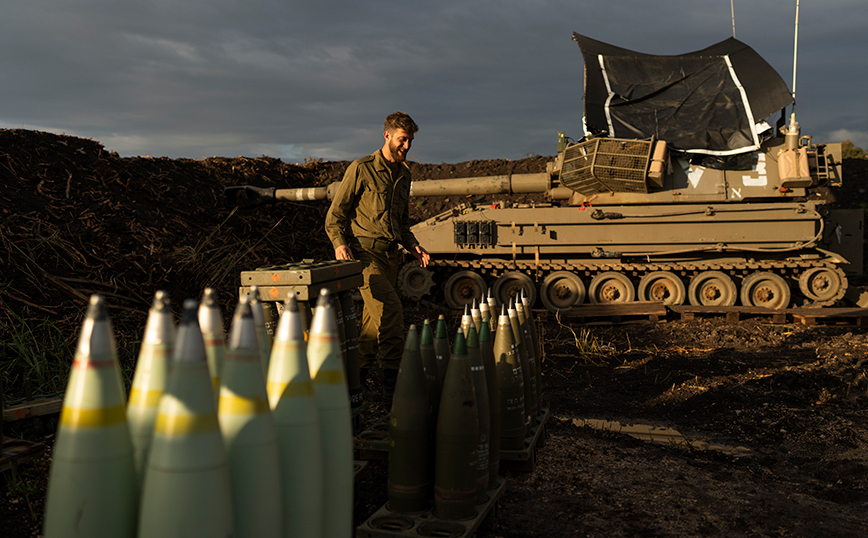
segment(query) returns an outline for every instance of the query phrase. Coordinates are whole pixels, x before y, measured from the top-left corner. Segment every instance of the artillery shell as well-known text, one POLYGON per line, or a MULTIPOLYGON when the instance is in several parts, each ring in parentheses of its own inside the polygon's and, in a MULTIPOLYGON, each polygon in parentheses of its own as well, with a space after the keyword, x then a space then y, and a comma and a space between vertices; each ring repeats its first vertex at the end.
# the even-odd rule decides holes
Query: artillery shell
POLYGON ((470 361, 463 333, 459 328, 445 378, 437 425, 435 463, 435 485, 434 490, 436 516, 446 519, 465 519, 474 516, 477 493, 478 412, 470 361))
POLYGON ((345 537, 351 535, 353 516, 353 456, 351 416, 346 376, 340 351, 335 314, 327 290, 322 290, 312 321, 307 351, 311 377, 314 385, 314 392, 320 419, 323 450, 323 481, 325 505, 323 512, 323 537, 345 537))
POLYGON ((256 536, 277 538, 283 535, 283 502, 281 488, 276 428, 270 411, 253 315, 247 297, 242 297, 238 302, 232 321, 229 343, 221 383, 218 411, 218 417, 230 464, 236 532, 237 536, 256 536))
POLYGON ((199 322, 204 341, 208 365, 215 397, 219 397, 220 383, 226 354, 225 343, 225 330, 222 312, 216 299, 216 291, 211 288, 205 288, 198 312, 199 322))
POLYGON ((427 382, 423 367, 418 335, 415 325, 411 325, 406 337, 404 350, 400 364, 389 420, 388 497, 390 510, 401 513, 417 513, 426 509, 431 495, 433 475, 433 455, 431 451, 431 412, 427 382))
POLYGON ((133 446, 126 418, 123 388, 111 323, 102 296, 92 295, 82 325, 61 413, 53 452, 46 503, 43 535, 49 538, 69 536, 73 530, 83 536, 131 537, 135 535, 137 493, 133 446))
POLYGON ((184 309, 175 344, 167 389, 161 398, 143 484, 138 533, 139 538, 176 538, 227 536, 234 534, 234 520, 229 463, 219 426, 202 334, 198 323, 196 300, 188 299, 184 304, 184 309))
POLYGON ((302 317, 295 295, 291 294, 286 301, 275 335, 270 362, 267 389, 271 408, 276 427, 280 460, 280 470, 284 504, 284 537, 291 538, 319 537, 322 533, 323 493, 323 458, 319 416, 309 369, 302 317))
POLYGON ((500 434, 501 425, 500 394, 498 376, 488 323, 488 319, 482 318, 479 340, 480 354, 485 371, 489 409, 490 426, 489 443, 489 480, 488 485, 489 489, 496 487, 499 468, 500 434))
POLYGON ((157 291, 150 309, 129 397, 126 413, 135 452, 136 471, 140 488, 157 414, 159 401, 166 388, 168 377, 168 369, 173 349, 175 336, 175 327, 168 295, 163 291, 157 291))
POLYGON ((501 425, 500 448, 508 450, 519 450, 523 448, 526 429, 524 392, 524 379, 521 362, 516 350, 512 328, 505 304, 498 320, 498 325, 493 350, 497 368, 500 398, 501 425))
POLYGON ((468 329, 467 350, 471 364, 471 368, 477 404, 478 418, 477 476, 477 504, 484 503, 487 499, 487 492, 489 481, 490 426, 490 413, 486 374, 484 365, 481 355, 478 336, 475 328, 472 324, 468 329))

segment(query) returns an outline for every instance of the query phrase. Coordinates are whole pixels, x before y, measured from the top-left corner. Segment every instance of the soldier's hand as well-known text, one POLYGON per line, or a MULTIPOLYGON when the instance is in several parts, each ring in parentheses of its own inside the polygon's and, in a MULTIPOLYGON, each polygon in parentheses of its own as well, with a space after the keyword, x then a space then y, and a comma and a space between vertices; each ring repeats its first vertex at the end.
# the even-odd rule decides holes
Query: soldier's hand
POLYGON ((335 249, 335 258, 338 260, 353 260, 355 259, 353 255, 352 250, 346 245, 342 245, 335 249))
POLYGON ((421 245, 417 244, 411 247, 411 253, 419 260, 422 267, 426 267, 430 261, 430 255, 421 245))

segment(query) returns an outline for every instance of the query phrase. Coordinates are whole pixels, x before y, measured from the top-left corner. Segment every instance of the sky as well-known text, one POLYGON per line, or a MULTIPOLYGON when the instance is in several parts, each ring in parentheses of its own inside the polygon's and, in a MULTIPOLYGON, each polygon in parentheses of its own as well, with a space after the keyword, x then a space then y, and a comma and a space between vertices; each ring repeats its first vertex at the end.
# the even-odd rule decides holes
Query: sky
MULTIPOLYGON (((556 154, 558 130, 575 140, 581 137, 583 66, 580 50, 571 38, 573 31, 624 48, 650 54, 673 55, 701 49, 733 36, 731 0, 407 0, 403 1, 301 0, 3 0, 0 12, 0 128, 20 128, 61 133, 96 140, 122 156, 148 155, 198 159, 213 156, 272 156, 291 163, 310 159, 351 160, 371 153, 382 145, 382 121, 392 111, 406 111, 420 127, 409 157, 421 163, 455 163, 477 159, 515 159, 556 154)), ((868 12, 864 0, 800 0, 795 111, 803 133, 819 143, 846 140, 868 150, 868 12)), ((775 68, 792 91, 796 0, 733 0, 736 38, 751 46, 775 68)))

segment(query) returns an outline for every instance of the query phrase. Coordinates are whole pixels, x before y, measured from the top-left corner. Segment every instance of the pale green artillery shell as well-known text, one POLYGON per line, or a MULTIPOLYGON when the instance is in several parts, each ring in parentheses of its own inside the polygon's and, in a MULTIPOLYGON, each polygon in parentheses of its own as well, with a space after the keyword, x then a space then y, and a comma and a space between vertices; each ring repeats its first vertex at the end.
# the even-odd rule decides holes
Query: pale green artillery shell
MULTIPOLYGON (((325 504, 323 512, 323 537, 346 537, 352 533, 353 521, 353 461, 352 424, 347 384, 336 333, 318 333, 312 330, 308 345, 308 359, 314 386, 314 392, 320 419, 323 448, 323 483, 325 504)), ((314 316, 313 328, 317 327, 318 311, 314 316)))
POLYGON ((323 494, 323 460, 320 422, 306 355, 307 344, 303 340, 283 341, 276 339, 273 345, 269 371, 268 393, 277 432, 284 506, 284 537, 289 538, 305 538, 311 536, 320 536, 322 532, 323 494))

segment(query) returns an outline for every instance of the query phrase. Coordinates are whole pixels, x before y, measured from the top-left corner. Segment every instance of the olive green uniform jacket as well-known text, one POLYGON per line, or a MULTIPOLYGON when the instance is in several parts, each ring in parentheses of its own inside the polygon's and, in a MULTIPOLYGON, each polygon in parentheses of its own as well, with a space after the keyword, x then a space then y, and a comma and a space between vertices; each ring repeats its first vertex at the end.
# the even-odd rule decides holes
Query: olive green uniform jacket
POLYGON ((326 217, 325 230, 334 248, 355 243, 354 238, 376 239, 396 242, 408 249, 418 242, 410 230, 409 217, 410 171, 404 163, 395 170, 391 169, 379 150, 373 154, 352 162, 346 172, 326 217))

